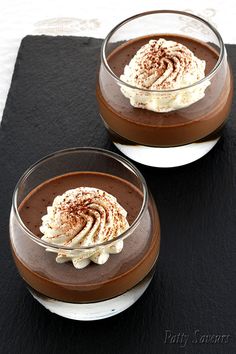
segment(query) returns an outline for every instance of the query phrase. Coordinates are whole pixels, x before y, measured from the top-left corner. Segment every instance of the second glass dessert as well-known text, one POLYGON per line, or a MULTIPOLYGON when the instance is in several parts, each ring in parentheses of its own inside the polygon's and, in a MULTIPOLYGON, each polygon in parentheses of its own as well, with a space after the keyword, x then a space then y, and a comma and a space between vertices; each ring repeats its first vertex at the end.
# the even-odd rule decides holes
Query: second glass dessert
POLYGON ((221 136, 221 130, 224 125, 230 111, 232 98, 232 77, 228 63, 226 50, 220 34, 214 27, 204 20, 194 15, 183 12, 163 10, 145 13, 134 16, 117 25, 108 35, 103 44, 101 55, 101 63, 97 88, 97 97, 101 116, 117 148, 127 156, 134 160, 147 165, 159 167, 172 167, 187 164, 200 158, 213 148, 221 136))
POLYGON ((65 317, 80 320, 94 320, 112 316, 131 306, 143 293, 151 281, 160 246, 160 228, 158 215, 154 201, 148 190, 144 179, 140 173, 130 162, 115 154, 104 150, 91 148, 76 148, 60 151, 46 157, 29 168, 20 179, 15 189, 10 219, 10 237, 13 257, 20 274, 26 282, 30 292, 41 304, 51 311, 65 317))

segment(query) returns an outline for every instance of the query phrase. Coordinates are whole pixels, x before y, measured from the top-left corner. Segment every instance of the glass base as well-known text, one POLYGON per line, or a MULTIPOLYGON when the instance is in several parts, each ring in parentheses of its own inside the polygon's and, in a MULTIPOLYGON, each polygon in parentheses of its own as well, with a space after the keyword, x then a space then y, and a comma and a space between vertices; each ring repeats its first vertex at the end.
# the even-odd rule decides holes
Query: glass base
POLYGON ((216 144, 221 137, 216 138, 211 140, 193 143, 181 146, 175 147, 168 147, 164 148, 156 147, 151 147, 140 145, 132 145, 120 143, 113 141, 114 145, 125 155, 131 159, 142 164, 154 167, 161 167, 163 168, 180 166, 188 164, 199 159, 209 152, 216 144))
POLYGON ((28 288, 29 291, 35 299, 47 309, 53 313, 63 317, 75 320, 88 321, 97 320, 107 318, 115 315, 123 311, 128 308, 136 302, 140 297, 144 293, 151 281, 153 276, 152 270, 144 279, 133 288, 123 294, 113 298, 103 301, 96 302, 92 303, 69 303, 49 298, 39 293, 32 288, 28 288))

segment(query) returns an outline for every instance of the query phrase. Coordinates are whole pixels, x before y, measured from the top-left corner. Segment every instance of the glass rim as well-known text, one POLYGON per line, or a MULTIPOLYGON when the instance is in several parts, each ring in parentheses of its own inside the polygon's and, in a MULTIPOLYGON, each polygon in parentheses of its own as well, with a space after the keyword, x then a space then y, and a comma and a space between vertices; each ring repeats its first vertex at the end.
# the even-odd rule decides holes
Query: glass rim
POLYGON ((220 34, 216 28, 206 20, 203 18, 185 11, 171 10, 153 10, 150 11, 139 13, 128 18, 124 20, 119 23, 114 27, 112 29, 107 35, 103 41, 101 49, 101 53, 100 58, 106 69, 110 74, 121 86, 125 86, 131 89, 140 91, 144 92, 159 93, 170 93, 176 92, 194 87, 201 84, 210 79, 214 76, 221 64, 223 60, 225 53, 225 48, 223 40, 220 34), (220 51, 218 60, 213 68, 208 74, 208 75, 190 85, 175 89, 159 90, 153 90, 142 88, 135 86, 129 84, 119 78, 113 71, 110 67, 107 60, 105 51, 108 43, 113 34, 121 27, 129 22, 141 17, 147 16, 153 14, 173 14, 182 15, 188 17, 193 18, 201 22, 210 28, 210 29, 216 36, 219 42, 220 47, 220 51))
POLYGON ((13 211, 19 224, 23 229, 29 238, 35 242, 45 247, 60 250, 65 250, 69 251, 78 250, 90 250, 96 248, 100 248, 111 244, 119 240, 124 239, 130 235, 134 231, 147 208, 148 196, 148 190, 146 182, 143 176, 139 170, 130 162, 126 159, 118 154, 105 149, 92 147, 75 147, 73 148, 63 149, 47 155, 42 158, 38 160, 27 168, 25 172, 20 177, 15 187, 12 198, 12 203, 13 211), (70 247, 49 243, 43 240, 28 229, 21 218, 18 209, 17 201, 19 188, 23 182, 25 182, 32 172, 46 161, 61 155, 74 152, 92 152, 110 157, 114 159, 119 161, 123 166, 132 171, 141 183, 142 188, 143 198, 142 204, 139 212, 135 219, 128 229, 122 233, 114 239, 99 243, 90 246, 74 247, 70 247))

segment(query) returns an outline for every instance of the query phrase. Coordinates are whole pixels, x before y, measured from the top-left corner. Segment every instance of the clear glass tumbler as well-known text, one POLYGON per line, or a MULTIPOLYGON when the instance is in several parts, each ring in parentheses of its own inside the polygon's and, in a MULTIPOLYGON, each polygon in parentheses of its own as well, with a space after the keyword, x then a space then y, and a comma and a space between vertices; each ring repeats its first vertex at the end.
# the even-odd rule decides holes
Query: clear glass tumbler
POLYGON ((160 246, 160 230, 159 219, 155 203, 147 188, 145 180, 139 171, 130 162, 116 154, 105 150, 92 148, 75 148, 57 152, 42 159, 29 168, 20 179, 14 191, 10 219, 10 239, 13 257, 19 272, 25 281, 30 292, 36 300, 52 312, 65 317, 78 320, 95 320, 112 316, 124 310, 130 306, 141 296, 148 286, 152 278, 160 246), (115 196, 120 204, 128 211, 129 228, 115 239, 124 241, 123 250, 118 254, 111 254, 107 262, 102 265, 90 264, 85 269, 76 269, 71 262, 59 264, 55 261, 56 254, 63 252, 69 255, 78 254, 95 250, 101 250, 111 245, 114 240, 98 243, 89 247, 82 247, 78 245, 73 247, 61 246, 43 241, 39 228, 42 216, 47 213, 47 208, 52 202, 56 195, 60 195, 69 189, 76 188, 82 186, 93 187, 102 189, 115 196))
POLYGON ((101 50, 101 62, 97 85, 97 98, 101 117, 116 147, 128 157, 142 164, 158 167, 172 167, 187 164, 200 158, 212 149, 221 136, 221 130, 225 123, 230 112, 233 90, 232 75, 228 64, 226 49, 219 33, 212 25, 200 17, 181 11, 162 10, 139 14, 125 20, 112 29, 104 41, 101 50), (143 88, 129 84, 120 77, 123 73, 125 67, 141 46, 148 43, 150 39, 158 39, 161 38, 175 41, 185 45, 199 58, 206 61, 205 77, 190 85, 175 89, 162 89, 158 90, 143 88), (168 106, 168 110, 156 111, 144 108, 137 108, 137 102, 148 102, 156 106, 163 104, 168 106), (136 107, 131 103, 136 100, 136 107))

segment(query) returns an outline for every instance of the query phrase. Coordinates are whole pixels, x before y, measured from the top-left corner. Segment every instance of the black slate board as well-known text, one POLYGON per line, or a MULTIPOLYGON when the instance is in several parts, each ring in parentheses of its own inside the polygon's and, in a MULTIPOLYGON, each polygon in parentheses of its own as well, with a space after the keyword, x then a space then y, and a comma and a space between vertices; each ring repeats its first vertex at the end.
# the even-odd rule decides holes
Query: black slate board
MULTIPOLYGON (((147 292, 134 306, 116 317, 92 323, 77 322, 61 318, 48 312, 29 295, 15 268, 9 249, 8 220, 13 189, 19 177, 29 165, 46 154, 62 148, 77 146, 95 146, 115 150, 98 115, 95 96, 95 84, 101 40, 88 38, 29 36, 23 39, 19 52, 3 118, 0 134, 0 164, 1 168, 0 183, 1 196, 0 299, 0 353, 67 353, 118 354, 133 353, 137 354, 178 353, 236 353, 236 173, 236 124, 232 113, 222 139, 208 155, 196 162, 184 167, 169 169, 156 169, 137 165, 145 177, 158 205, 162 229, 161 250, 156 274, 147 292), (198 341, 200 335, 228 335, 223 344, 194 343, 194 333, 197 329, 198 341), (183 334, 189 335, 187 344, 170 343, 169 332, 180 342, 183 334)), ((228 44, 227 48, 235 73, 236 69, 236 47, 228 44)), ((235 103, 232 112, 236 113, 235 103)))

